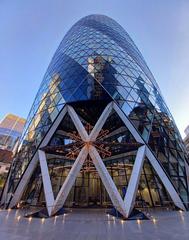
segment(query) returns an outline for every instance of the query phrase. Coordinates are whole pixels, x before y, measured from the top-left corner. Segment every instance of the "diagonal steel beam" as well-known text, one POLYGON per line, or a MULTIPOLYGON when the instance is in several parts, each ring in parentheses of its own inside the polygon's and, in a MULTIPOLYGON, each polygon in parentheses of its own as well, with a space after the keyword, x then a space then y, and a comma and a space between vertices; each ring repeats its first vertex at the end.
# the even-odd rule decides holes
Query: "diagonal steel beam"
POLYGON ((145 144, 144 140, 142 138, 134 127, 130 121, 126 116, 124 112, 118 107, 116 103, 113 103, 113 108, 121 119, 125 125, 131 133, 137 142, 142 143, 140 144, 145 144))
MULTIPOLYGON (((36 152, 28 165, 20 180, 12 198, 9 203, 8 207, 12 208, 13 207, 19 202, 26 187, 33 172, 38 162, 38 152, 36 152)), ((55 132, 59 125, 62 120, 66 114, 67 112, 67 106, 65 105, 55 120, 44 138, 38 148, 46 146, 55 132)))
POLYGON ((168 176, 166 175, 165 171, 161 165, 160 165, 159 161, 154 155, 148 146, 144 141, 138 132, 135 128, 130 121, 123 112, 117 105, 116 103, 113 103, 113 107, 131 133, 137 142, 144 144, 146 147, 146 155, 148 159, 149 160, 156 171, 156 173, 157 173, 169 194, 175 205, 184 210, 186 210, 186 209, 181 199, 168 176))
POLYGON ((40 150, 38 150, 39 159, 41 171, 43 184, 45 198, 46 202, 46 206, 48 211, 49 217, 51 214, 52 208, 54 201, 54 196, 51 183, 51 179, 50 179, 48 167, 47 162, 46 155, 44 151, 40 150))
POLYGON ((74 107, 72 107, 68 105, 68 112, 78 132, 81 138, 84 142, 88 141, 89 136, 88 136, 87 132, 84 127, 82 123, 77 114, 73 108, 74 107))
POLYGON ((113 108, 113 104, 112 102, 108 104, 104 110, 101 115, 91 132, 89 136, 89 140, 92 142, 95 141, 98 136, 100 131, 101 131, 102 128, 113 108))
POLYGON ((23 193, 28 183, 31 176, 37 165, 38 161, 38 154, 36 153, 30 162, 23 175, 17 187, 15 192, 14 192, 13 196, 8 205, 7 208, 12 208, 18 204, 21 199, 23 193))
POLYGON ((123 199, 121 197, 118 191, 114 182, 111 177, 102 160, 98 152, 94 146, 90 146, 89 149, 89 154, 93 162, 104 185, 114 206, 123 216, 127 217, 128 214, 127 214, 123 199))
POLYGON ((135 201, 138 189, 139 182, 141 174, 144 161, 145 153, 145 145, 144 145, 140 147, 139 148, 137 152, 131 175, 130 179, 126 193, 124 200, 128 217, 131 212, 133 208, 135 201))
POLYGON ((52 209, 51 215, 55 214, 64 204, 69 193, 71 189, 75 182, 76 178, 77 177, 82 166, 88 154, 88 147, 86 146, 84 146, 80 152, 71 169, 62 186, 57 196, 52 209))
POLYGON ((180 197, 176 191, 173 185, 170 181, 166 174, 162 168, 162 167, 150 150, 149 148, 146 148, 146 155, 151 164, 160 178, 164 186, 168 192, 175 205, 179 208, 183 210, 187 210, 186 209, 180 197))

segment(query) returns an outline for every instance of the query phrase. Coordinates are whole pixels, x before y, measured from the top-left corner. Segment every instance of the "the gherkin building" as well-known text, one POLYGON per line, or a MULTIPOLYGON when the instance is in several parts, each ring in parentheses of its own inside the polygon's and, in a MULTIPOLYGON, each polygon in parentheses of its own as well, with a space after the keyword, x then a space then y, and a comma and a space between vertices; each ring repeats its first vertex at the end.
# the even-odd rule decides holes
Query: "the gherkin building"
POLYGON ((34 208, 46 207, 49 216, 56 214, 62 207, 109 208, 114 208, 126 218, 131 214, 133 208, 158 207, 173 207, 188 211, 189 194, 187 173, 188 165, 182 140, 174 121, 163 99, 159 88, 154 78, 140 52, 125 30, 111 18, 101 15, 90 15, 78 21, 66 34, 54 55, 46 72, 28 116, 26 125, 5 185, 1 195, 1 206, 7 208, 12 208, 18 206, 26 206, 34 208))

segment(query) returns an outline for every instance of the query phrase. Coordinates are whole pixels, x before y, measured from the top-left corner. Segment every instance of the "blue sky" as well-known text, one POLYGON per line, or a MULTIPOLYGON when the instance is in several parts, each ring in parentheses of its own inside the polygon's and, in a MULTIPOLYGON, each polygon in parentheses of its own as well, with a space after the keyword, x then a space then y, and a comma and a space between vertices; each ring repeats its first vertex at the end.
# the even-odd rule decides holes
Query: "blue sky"
POLYGON ((0 69, 1 73, 0 80, 0 120, 8 111, 26 118, 29 111, 43 76, 52 57, 61 40, 69 28, 78 20, 82 17, 94 13, 105 14, 114 19, 123 26, 130 35, 142 53, 148 65, 155 77, 160 87, 164 97, 183 136, 184 129, 189 123, 189 0, 160 0, 156 1, 148 0, 97 0, 93 1, 87 0, 34 0, 30 1, 20 0, 13 1, 7 0, 0 0, 0 69))

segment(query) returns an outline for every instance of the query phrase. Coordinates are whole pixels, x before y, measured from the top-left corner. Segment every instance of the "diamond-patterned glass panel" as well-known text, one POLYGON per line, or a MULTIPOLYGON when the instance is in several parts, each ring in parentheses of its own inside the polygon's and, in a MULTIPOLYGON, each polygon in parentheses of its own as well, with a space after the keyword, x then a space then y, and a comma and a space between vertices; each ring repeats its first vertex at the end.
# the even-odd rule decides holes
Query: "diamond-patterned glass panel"
POLYGON ((21 177, 46 134, 65 104, 71 104, 83 101, 115 101, 129 119, 161 163, 170 178, 183 201, 188 203, 188 190, 185 166, 185 152, 181 137, 173 119, 164 101, 159 88, 142 55, 126 31, 117 23, 113 20, 103 15, 91 15, 81 19, 70 29, 61 42, 53 57, 41 84, 29 114, 21 142, 10 172, 9 193, 13 194, 21 177))

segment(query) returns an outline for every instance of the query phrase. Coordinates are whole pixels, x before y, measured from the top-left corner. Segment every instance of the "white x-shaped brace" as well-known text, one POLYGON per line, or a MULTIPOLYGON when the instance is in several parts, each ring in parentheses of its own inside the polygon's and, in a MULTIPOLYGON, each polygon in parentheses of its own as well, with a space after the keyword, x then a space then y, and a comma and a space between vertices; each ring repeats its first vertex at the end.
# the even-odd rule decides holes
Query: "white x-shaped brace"
POLYGON ((71 189, 74 184, 77 177, 86 159, 88 154, 89 154, 93 162, 114 206, 123 216, 128 217, 132 210, 134 205, 139 183, 145 156, 147 157, 159 176, 165 187, 169 193, 175 205, 184 210, 186 210, 178 194, 167 176, 161 166, 159 162, 145 143, 140 135, 119 107, 114 103, 114 102, 110 102, 104 110, 90 134, 88 134, 74 109, 68 105, 67 107, 67 111, 71 118, 81 138, 85 144, 81 150, 73 165, 60 190, 55 200, 54 196, 48 169, 46 157, 45 152, 41 150, 38 150, 40 164, 44 189, 46 204, 49 216, 55 214, 64 204, 71 189), (93 143, 96 139, 108 117, 113 109, 114 109, 125 124, 137 142, 143 144, 138 149, 135 160, 131 176, 124 199, 120 195, 119 191, 118 191, 116 186, 102 160, 97 150, 93 145, 93 143))
POLYGON ((34 155, 23 174, 11 199, 8 193, 8 180, 6 183, 4 191, 1 200, 1 204, 9 202, 8 207, 11 208, 15 206, 20 200, 32 174, 35 169, 39 158, 40 163, 44 188, 46 203, 49 215, 55 214, 58 209, 62 207, 69 192, 74 183, 77 174, 81 168, 83 162, 85 161, 87 154, 90 154, 93 161, 111 199, 113 204, 126 218, 130 213, 133 207, 138 187, 138 185, 142 169, 144 158, 146 156, 160 178, 175 205, 181 209, 186 210, 182 202, 182 201, 169 178, 166 174, 160 163, 149 148, 148 146, 143 140, 141 136, 121 109, 117 105, 115 102, 111 102, 105 109, 96 124, 90 135, 88 135, 77 115, 72 107, 65 105, 51 126, 49 130, 39 146, 41 148, 47 145, 67 112, 69 113, 82 139, 87 143, 89 140, 94 141, 98 135, 104 123, 108 117, 112 109, 117 113, 133 136, 137 142, 143 145, 138 149, 130 180, 124 200, 123 201, 116 187, 96 149, 91 144, 87 144, 81 151, 78 156, 63 185, 55 201, 47 165, 46 157, 43 151, 39 150, 34 155))

